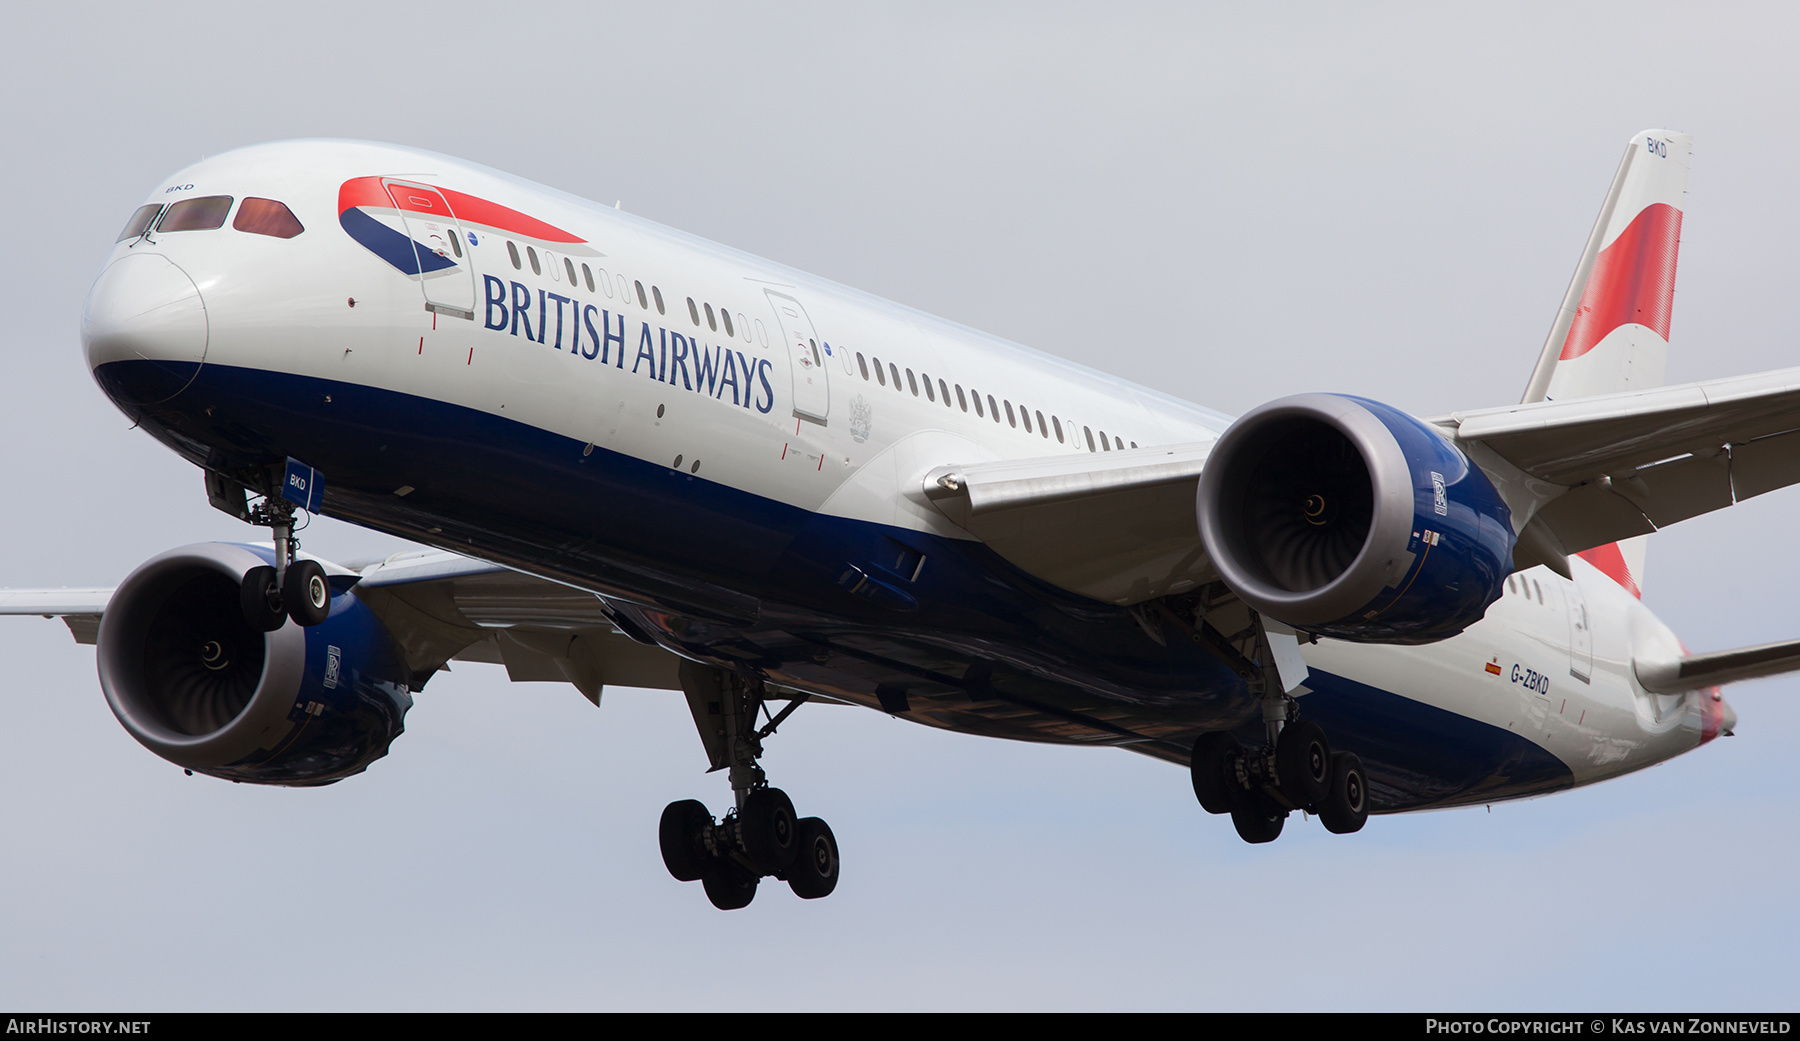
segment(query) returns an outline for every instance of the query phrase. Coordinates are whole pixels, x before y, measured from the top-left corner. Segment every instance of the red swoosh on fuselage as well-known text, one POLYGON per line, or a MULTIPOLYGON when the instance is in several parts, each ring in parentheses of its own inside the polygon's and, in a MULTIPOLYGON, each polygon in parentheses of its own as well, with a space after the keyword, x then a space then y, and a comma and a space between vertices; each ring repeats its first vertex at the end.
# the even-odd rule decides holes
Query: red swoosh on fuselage
MULTIPOLYGON (((497 203, 451 189, 433 185, 434 190, 441 194, 453 210, 453 216, 459 221, 550 243, 586 243, 584 239, 548 223, 497 203)), ((429 200, 413 201, 402 192, 391 198, 380 175, 349 179, 340 186, 338 213, 354 206, 374 207, 435 214, 429 200)))

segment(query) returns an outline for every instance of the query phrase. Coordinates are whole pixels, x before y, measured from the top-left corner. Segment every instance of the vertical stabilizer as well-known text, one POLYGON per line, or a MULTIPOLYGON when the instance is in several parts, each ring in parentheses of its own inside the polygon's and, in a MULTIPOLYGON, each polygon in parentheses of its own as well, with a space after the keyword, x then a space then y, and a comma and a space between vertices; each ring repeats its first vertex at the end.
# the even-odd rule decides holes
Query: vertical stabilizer
POLYGON ((1525 393, 1524 401, 1586 397, 1661 386, 1664 379, 1691 135, 1649 129, 1631 139, 1525 393))
MULTIPOLYGON (((1692 137, 1670 131, 1646 130, 1630 141, 1522 400, 1527 402, 1588 397, 1662 386, 1665 377, 1679 242, 1692 137)), ((1577 554, 1635 595, 1640 596, 1648 538, 1642 536, 1577 554)))

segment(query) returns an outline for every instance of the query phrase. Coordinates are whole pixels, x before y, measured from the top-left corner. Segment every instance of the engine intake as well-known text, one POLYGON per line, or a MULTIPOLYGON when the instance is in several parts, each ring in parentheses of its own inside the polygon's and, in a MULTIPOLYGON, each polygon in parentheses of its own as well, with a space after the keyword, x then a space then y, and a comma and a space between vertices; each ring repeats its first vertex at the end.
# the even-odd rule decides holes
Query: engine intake
POLYGON ((1253 609, 1299 630, 1360 642, 1418 644, 1448 638, 1480 618, 1499 595, 1512 568, 1510 512, 1485 475, 1450 441, 1429 425, 1378 402, 1342 395, 1306 394, 1266 403, 1237 420, 1216 443, 1200 479, 1196 506, 1198 526, 1214 567, 1228 586, 1253 609))
POLYGON ((271 553, 231 544, 200 544, 166 552, 141 565, 118 587, 102 619, 96 646, 100 680, 110 706, 129 733, 157 755, 187 769, 235 781, 298 786, 327 784, 362 771, 387 752, 412 704, 410 671, 382 624, 351 591, 335 595, 327 621, 307 629, 290 622, 272 633, 257 632, 243 617, 239 603, 239 583, 249 568, 270 562, 271 553))

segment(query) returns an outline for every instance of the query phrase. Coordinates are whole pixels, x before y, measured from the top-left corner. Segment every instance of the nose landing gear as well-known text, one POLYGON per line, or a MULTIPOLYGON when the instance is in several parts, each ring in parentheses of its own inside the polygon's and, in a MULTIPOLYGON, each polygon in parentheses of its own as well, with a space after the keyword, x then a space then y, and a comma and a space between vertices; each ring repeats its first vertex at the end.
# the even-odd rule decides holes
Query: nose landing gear
POLYGON ((666 869, 679 881, 701 881, 710 901, 722 911, 748 906, 764 876, 784 880, 798 897, 813 900, 830 894, 837 884, 839 864, 837 844, 829 826, 818 817, 798 818, 788 795, 769 785, 757 761, 762 756, 762 743, 805 699, 795 700, 760 729, 755 728, 756 714, 763 706, 762 688, 730 673, 686 661, 681 668, 681 680, 713 769, 728 768, 737 806, 716 821, 704 804, 694 800, 675 801, 665 808, 659 826, 659 844, 666 869))
POLYGON ((290 618, 303 627, 317 626, 329 616, 331 605, 330 585, 323 567, 316 561, 295 559, 299 546, 293 527, 294 504, 278 498, 269 498, 245 510, 245 517, 250 523, 271 528, 277 564, 254 567, 246 573, 240 585, 240 605, 247 621, 256 631, 269 632, 278 629, 290 618))

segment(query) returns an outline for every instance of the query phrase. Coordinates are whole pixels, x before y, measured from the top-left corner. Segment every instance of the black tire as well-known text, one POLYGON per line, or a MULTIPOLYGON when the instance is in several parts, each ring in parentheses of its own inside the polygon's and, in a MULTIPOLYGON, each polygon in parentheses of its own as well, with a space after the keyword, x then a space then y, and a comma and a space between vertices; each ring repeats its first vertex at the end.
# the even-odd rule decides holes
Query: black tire
POLYGON ((712 823, 712 817, 704 804, 694 800, 671 802, 663 811, 659 825, 659 844, 665 867, 674 878, 684 882, 702 879, 715 859, 704 847, 702 840, 704 828, 712 823))
POLYGON ((1280 835, 1285 822, 1286 812, 1275 807, 1268 799, 1257 792, 1247 792, 1235 800, 1230 812, 1232 821, 1239 835, 1245 842, 1256 844, 1271 842, 1280 835))
POLYGON ((798 821, 798 854, 786 874, 786 880, 795 895, 803 899, 816 899, 829 895, 835 888, 839 875, 839 857, 834 835, 824 820, 814 817, 798 821))
POLYGON ((1277 742, 1276 765, 1283 795, 1298 807, 1313 808, 1322 804, 1330 792, 1333 773, 1331 749, 1319 725, 1300 719, 1284 726, 1277 742))
POLYGON ((711 903, 720 910, 732 910, 744 908, 753 900, 759 883, 758 876, 734 860, 723 858, 713 862, 702 879, 704 888, 711 903))
POLYGON ((282 601, 290 618, 303 627, 315 626, 326 620, 331 608, 330 587, 323 567, 314 560, 298 560, 289 565, 282 583, 282 601))
POLYGON ((1193 788, 1198 801, 1206 812, 1213 814, 1229 813, 1232 805, 1232 793, 1237 788, 1235 774, 1236 757, 1241 755, 1241 748, 1235 737, 1226 732, 1210 732, 1199 736, 1192 750, 1190 769, 1193 788))
POLYGON ((1329 794, 1319 807, 1318 814, 1326 829, 1335 834, 1349 834, 1360 830, 1367 821, 1368 811, 1366 776, 1359 758, 1352 753, 1338 752, 1333 755, 1332 783, 1329 794))
POLYGON ((756 871, 764 875, 775 875, 786 871, 793 863, 799 848, 796 815, 790 799, 780 789, 762 788, 754 791, 747 797, 738 817, 744 854, 756 871))
POLYGON ((264 565, 251 568, 245 575, 240 585, 240 606, 245 619, 254 630, 261 632, 272 632, 282 627, 288 619, 281 607, 281 597, 276 588, 276 572, 273 567, 264 565))

